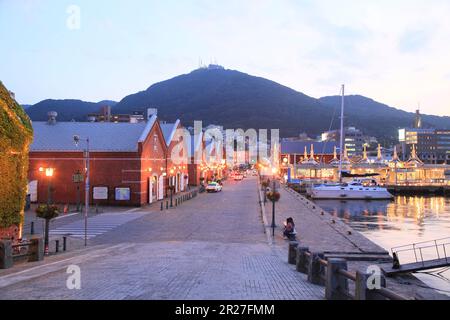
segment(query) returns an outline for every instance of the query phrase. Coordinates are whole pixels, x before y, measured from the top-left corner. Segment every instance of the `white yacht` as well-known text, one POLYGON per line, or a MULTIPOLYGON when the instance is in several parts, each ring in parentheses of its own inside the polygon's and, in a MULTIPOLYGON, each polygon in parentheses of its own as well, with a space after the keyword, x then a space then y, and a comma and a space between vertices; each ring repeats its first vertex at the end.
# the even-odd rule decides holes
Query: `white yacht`
POLYGON ((393 195, 389 193, 387 189, 378 185, 374 179, 355 179, 349 183, 343 183, 343 161, 348 161, 346 153, 344 149, 344 112, 345 88, 343 84, 342 89, 341 120, 341 124, 339 170, 339 183, 331 184, 313 185, 308 192, 312 199, 362 199, 373 200, 392 199, 393 195))
POLYGON ((392 199, 393 195, 389 193, 387 189, 379 186, 375 180, 371 179, 354 179, 352 182, 348 183, 330 184, 317 186, 313 187, 310 193, 311 198, 316 199, 338 199, 361 200, 361 199, 368 200, 373 200, 392 199))

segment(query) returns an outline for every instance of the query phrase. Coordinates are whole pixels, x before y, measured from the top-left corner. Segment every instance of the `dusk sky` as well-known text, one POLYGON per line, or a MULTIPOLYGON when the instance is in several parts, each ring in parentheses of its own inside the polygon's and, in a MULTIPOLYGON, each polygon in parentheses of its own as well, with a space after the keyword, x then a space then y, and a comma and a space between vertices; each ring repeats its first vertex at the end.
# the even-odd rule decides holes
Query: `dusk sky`
POLYGON ((0 80, 13 92, 20 103, 33 104, 48 98, 60 99, 71 98, 93 101, 106 99, 119 100, 129 94, 144 90, 152 84, 197 69, 200 58, 205 64, 215 60, 226 68, 270 79, 314 97, 339 94, 340 84, 345 83, 349 94, 360 94, 408 111, 414 111, 420 102, 422 113, 450 115, 450 1, 446 0, 328 0, 273 0, 189 1, 185 0, 155 1, 0 0, 0 80), (74 8, 80 8, 80 20, 74 20, 74 8))

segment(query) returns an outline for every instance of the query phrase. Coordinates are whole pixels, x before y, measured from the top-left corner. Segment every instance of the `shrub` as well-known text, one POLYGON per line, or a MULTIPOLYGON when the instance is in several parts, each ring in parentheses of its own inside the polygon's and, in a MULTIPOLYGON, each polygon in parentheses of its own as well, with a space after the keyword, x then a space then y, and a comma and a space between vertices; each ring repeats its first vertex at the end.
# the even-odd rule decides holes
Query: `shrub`
POLYGON ((22 213, 25 205, 27 181, 28 161, 28 151, 32 138, 32 129, 30 120, 22 108, 11 96, 9 92, 0 81, 0 187, 0 228, 8 228, 14 225, 19 225, 22 220, 22 213))

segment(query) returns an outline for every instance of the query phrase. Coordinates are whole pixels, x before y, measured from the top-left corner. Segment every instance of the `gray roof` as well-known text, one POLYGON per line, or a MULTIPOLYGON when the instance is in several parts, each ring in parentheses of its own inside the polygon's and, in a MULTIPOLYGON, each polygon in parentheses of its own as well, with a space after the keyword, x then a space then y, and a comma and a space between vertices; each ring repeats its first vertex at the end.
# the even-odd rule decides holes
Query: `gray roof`
POLYGON ((178 120, 174 123, 160 123, 160 124, 163 134, 167 147, 168 146, 173 138, 177 128, 180 122, 180 120, 178 120))
POLYGON ((203 139, 203 133, 202 131, 199 135, 191 134, 191 138, 189 142, 190 146, 189 144, 188 151, 189 151, 188 155, 189 157, 193 157, 195 154, 196 151, 197 153, 200 149, 201 151, 201 143, 203 139))
POLYGON ((78 135, 81 139, 85 139, 89 137, 91 151, 133 152, 138 151, 138 144, 150 131, 157 117, 153 117, 149 122, 135 123, 79 122, 58 122, 50 126, 47 122, 32 122, 34 133, 34 140, 30 147, 30 151, 82 151, 85 147, 85 142, 81 141, 78 147, 74 144, 73 136, 78 135))
POLYGON ((335 145, 337 148, 339 143, 335 142, 325 142, 303 141, 281 141, 281 153, 284 154, 299 154, 299 155, 303 154, 306 146, 309 155, 311 151, 311 145, 314 145, 314 150, 315 154, 333 154, 335 145))

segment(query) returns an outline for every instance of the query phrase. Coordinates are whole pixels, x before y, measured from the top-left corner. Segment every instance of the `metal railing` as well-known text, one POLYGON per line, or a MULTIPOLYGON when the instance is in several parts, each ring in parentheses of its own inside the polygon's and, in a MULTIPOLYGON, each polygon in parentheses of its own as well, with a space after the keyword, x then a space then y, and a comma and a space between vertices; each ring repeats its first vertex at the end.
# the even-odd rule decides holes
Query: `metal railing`
POLYGON ((425 241, 401 246, 393 247, 391 250, 392 254, 397 260, 400 265, 400 254, 405 255, 406 253, 410 253, 410 257, 414 257, 412 260, 425 266, 425 262, 428 260, 437 260, 444 259, 449 263, 450 257, 448 254, 450 251, 446 246, 450 246, 450 237, 446 237, 448 238, 443 238, 429 241, 425 241), (424 260, 424 252, 428 253, 432 252, 432 256, 428 255, 424 260))
POLYGON ((354 272, 348 270, 346 259, 330 258, 325 258, 324 253, 313 253, 306 247, 301 247, 298 242, 290 242, 289 247, 288 260, 290 264, 295 264, 297 271, 308 275, 308 281, 314 284, 325 286, 325 298, 331 300, 408 300, 407 298, 386 288, 386 280, 382 274, 379 275, 380 279, 380 287, 374 289, 369 287, 368 279, 374 275, 358 271, 354 272), (353 281, 355 285, 355 290, 352 294, 349 289, 349 281, 353 281))

